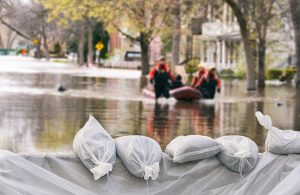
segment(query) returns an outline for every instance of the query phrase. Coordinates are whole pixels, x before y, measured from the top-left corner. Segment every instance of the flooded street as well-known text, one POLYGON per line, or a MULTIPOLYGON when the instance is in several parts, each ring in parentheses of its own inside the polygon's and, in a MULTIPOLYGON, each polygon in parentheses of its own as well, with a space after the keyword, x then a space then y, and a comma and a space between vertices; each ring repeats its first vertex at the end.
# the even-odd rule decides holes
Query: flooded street
POLYGON ((267 131, 258 125, 254 113, 259 110, 272 117, 274 126, 285 129, 300 130, 300 97, 296 98, 295 89, 289 85, 270 85, 262 92, 246 92, 245 87, 245 82, 240 80, 228 81, 223 81, 223 87, 222 91, 215 100, 207 100, 196 102, 177 102, 173 99, 160 101, 156 103, 152 100, 143 97, 142 90, 147 83, 145 79, 139 77, 137 71, 119 72, 115 70, 103 70, 112 74, 102 75, 93 73, 101 70, 89 70, 89 74, 83 74, 79 71, 66 71, 66 69, 54 71, 29 71, 25 73, 6 69, 0 71, 0 147, 16 152, 25 152, 48 151, 63 152, 71 150, 74 135, 85 123, 91 113, 108 130, 113 137, 136 134, 149 136, 158 141, 164 149, 167 143, 178 135, 199 134, 216 138, 220 136, 233 134, 244 135, 254 140, 260 147, 262 152, 267 131), (58 92, 55 88, 62 83, 68 90, 62 93, 58 92), (122 75, 128 73, 129 77, 122 75))

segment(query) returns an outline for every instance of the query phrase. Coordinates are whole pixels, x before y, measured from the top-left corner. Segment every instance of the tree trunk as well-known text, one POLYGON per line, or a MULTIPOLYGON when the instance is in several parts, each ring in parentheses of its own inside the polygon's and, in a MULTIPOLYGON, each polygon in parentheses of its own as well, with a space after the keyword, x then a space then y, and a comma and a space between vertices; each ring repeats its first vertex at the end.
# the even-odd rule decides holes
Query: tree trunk
POLYGON ((47 60, 48 62, 50 58, 49 55, 49 49, 47 41, 47 36, 45 32, 42 33, 43 39, 43 46, 45 50, 45 56, 47 60))
POLYGON ((0 48, 4 48, 3 39, 2 41, 1 32, 0 34, 0 48))
POLYGON ((9 45, 11 38, 13 35, 13 33, 11 29, 6 35, 6 40, 5 49, 10 49, 9 45))
POLYGON ((8 42, 7 48, 12 48, 15 41, 18 37, 18 36, 19 35, 15 34, 12 39, 8 42))
POLYGON ((150 45, 149 41, 146 36, 145 33, 141 32, 140 35, 140 43, 142 58, 141 60, 142 64, 142 75, 145 75, 149 74, 149 67, 150 69, 149 62, 149 45, 150 45))
POLYGON ((294 27, 295 40, 296 56, 296 67, 297 71, 296 76, 296 88, 300 89, 300 19, 299 21, 300 15, 300 1, 298 0, 290 0, 290 6, 291 10, 292 20, 294 27))
POLYGON ((244 50, 246 54, 247 73, 247 90, 254 90, 256 89, 255 84, 255 76, 254 63, 253 50, 250 43, 248 36, 248 32, 244 30, 241 28, 243 44, 244 46, 244 50))
POLYGON ((191 26, 191 24, 189 24, 188 27, 187 40, 185 41, 187 41, 186 45, 187 43, 186 54, 186 59, 191 59, 193 56, 193 36, 191 26))
POLYGON ((42 58, 41 49, 41 41, 42 40, 38 39, 38 44, 36 46, 35 58, 39 59, 42 58))
POLYGON ((180 0, 175 0, 173 6, 174 4, 173 17, 173 29, 172 46, 172 60, 171 69, 175 70, 174 69, 175 65, 177 65, 179 64, 180 52, 180 38, 181 26, 180 9, 180 0))
POLYGON ((10 30, 7 34, 6 39, 6 45, 2 48, 11 49, 13 45, 13 44, 18 36, 15 32, 14 34, 14 31, 10 30))
POLYGON ((93 46, 93 26, 92 24, 88 24, 88 55, 87 60, 88 66, 93 66, 93 55, 94 51, 93 46))
POLYGON ((78 64, 82 66, 83 64, 84 66, 84 49, 85 37, 85 33, 83 28, 81 28, 80 31, 79 38, 78 53, 78 64))
POLYGON ((266 49, 265 40, 263 40, 259 39, 258 46, 258 88, 264 88, 265 86, 265 57, 266 49))
POLYGON ((247 74, 247 90, 254 90, 256 89, 255 84, 255 76, 254 63, 253 50, 250 43, 249 35, 249 31, 247 26, 247 22, 242 12, 240 7, 238 7, 238 6, 234 0, 225 0, 227 3, 232 9, 236 17, 240 28, 240 32, 242 37, 242 41, 244 46, 245 56, 246 54, 247 74))

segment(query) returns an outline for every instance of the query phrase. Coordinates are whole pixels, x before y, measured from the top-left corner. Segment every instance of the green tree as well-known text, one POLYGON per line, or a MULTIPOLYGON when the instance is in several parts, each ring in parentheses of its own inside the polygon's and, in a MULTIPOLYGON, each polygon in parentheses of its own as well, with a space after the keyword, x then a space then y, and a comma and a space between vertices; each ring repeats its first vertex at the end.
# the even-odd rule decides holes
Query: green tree
POLYGON ((101 19, 106 18, 110 15, 108 11, 104 5, 106 3, 95 0, 54 0, 50 1, 46 0, 38 0, 49 12, 49 21, 55 20, 60 24, 65 26, 69 26, 71 24, 76 25, 76 29, 78 29, 75 34, 79 37, 79 53, 80 65, 83 61, 84 45, 84 34, 86 29, 88 36, 88 52, 87 61, 88 65, 93 65, 93 55, 94 51, 93 38, 93 31, 95 26, 101 19))
POLYGON ((109 43, 109 35, 107 31, 102 23, 98 23, 95 28, 93 34, 93 45, 95 45, 99 42, 101 42, 104 46, 100 53, 100 56, 98 56, 102 59, 105 59, 107 55, 108 51, 109 43))
POLYGON ((165 22, 169 19, 171 10, 169 8, 172 1, 170 0, 112 0, 110 4, 110 9, 114 11, 115 15, 110 22, 119 32, 134 42, 138 42, 140 44, 142 56, 141 63, 142 61, 142 74, 145 75, 149 73, 149 46, 151 42, 164 28, 165 22), (124 24, 131 27, 132 32, 139 32, 137 33, 130 33, 124 30, 124 24))

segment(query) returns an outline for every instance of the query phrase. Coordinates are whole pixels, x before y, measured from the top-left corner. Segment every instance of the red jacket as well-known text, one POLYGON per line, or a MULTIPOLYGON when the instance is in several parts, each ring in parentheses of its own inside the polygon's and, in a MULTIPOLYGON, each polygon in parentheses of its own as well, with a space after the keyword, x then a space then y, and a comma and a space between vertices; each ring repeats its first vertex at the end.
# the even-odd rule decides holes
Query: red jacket
POLYGON ((197 87, 201 85, 203 83, 204 79, 206 79, 208 75, 208 71, 205 69, 200 70, 202 71, 197 71, 195 75, 193 76, 192 83, 191 82, 192 87, 197 87))
POLYGON ((208 79, 209 76, 210 78, 209 79, 212 79, 213 79, 217 81, 217 89, 221 89, 221 81, 218 77, 216 73, 213 73, 212 77, 211 77, 210 73, 206 70, 204 69, 202 70, 197 72, 195 76, 193 77, 192 84, 193 87, 197 87, 201 86, 201 85, 205 79, 208 79))
POLYGON ((156 72, 160 70, 163 70, 167 72, 171 80, 174 81, 175 79, 175 78, 172 73, 170 69, 168 64, 164 64, 164 65, 162 68, 160 64, 156 64, 154 68, 150 71, 149 76, 149 78, 150 80, 154 78, 156 72))
POLYGON ((218 77, 216 73, 213 73, 212 77, 211 74, 210 74, 207 76, 212 78, 208 78, 210 79, 213 79, 217 81, 217 89, 221 89, 221 81, 218 77))

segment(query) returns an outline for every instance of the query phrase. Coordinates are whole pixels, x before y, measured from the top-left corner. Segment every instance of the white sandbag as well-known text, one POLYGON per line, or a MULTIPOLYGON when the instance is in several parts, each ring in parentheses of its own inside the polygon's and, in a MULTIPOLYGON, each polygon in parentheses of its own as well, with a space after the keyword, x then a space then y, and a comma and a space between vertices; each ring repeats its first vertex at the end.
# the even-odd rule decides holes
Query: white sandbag
POLYGON ((165 153, 166 152, 172 158, 174 162, 181 163, 197 160, 200 160, 209 158, 216 155, 216 154, 220 152, 222 147, 220 143, 219 143, 213 139, 206 136, 196 135, 189 135, 187 136, 179 136, 174 139, 167 145, 165 153))
POLYGON ((255 166, 257 161, 258 155, 258 148, 255 142, 248 138, 243 136, 233 135, 231 136, 224 136, 217 139, 215 140, 222 144, 222 148, 221 152, 216 155, 219 160, 226 166, 233 171, 241 173, 246 172, 250 172, 255 166))
POLYGON ((267 115, 264 115, 259 111, 255 113, 255 114, 260 124, 269 130, 267 136, 265 144, 266 148, 267 151, 278 154, 287 154, 300 153, 300 132, 291 130, 282 130, 272 126, 272 122, 271 117, 267 115))
POLYGON ((110 171, 112 171, 113 166, 116 161, 116 148, 115 143, 113 139, 106 131, 96 119, 90 114, 89 119, 83 127, 79 131, 76 135, 73 141, 73 149, 82 162, 93 174, 95 180, 96 180, 105 175, 110 171))
POLYGON ((159 164, 162 158, 162 151, 160 145, 154 140, 150 138, 143 136, 134 135, 132 136, 125 136, 115 139, 116 146, 117 150, 117 154, 129 172, 137 177, 143 177, 146 181, 151 177, 152 180, 156 180, 158 176, 159 172, 159 164))

